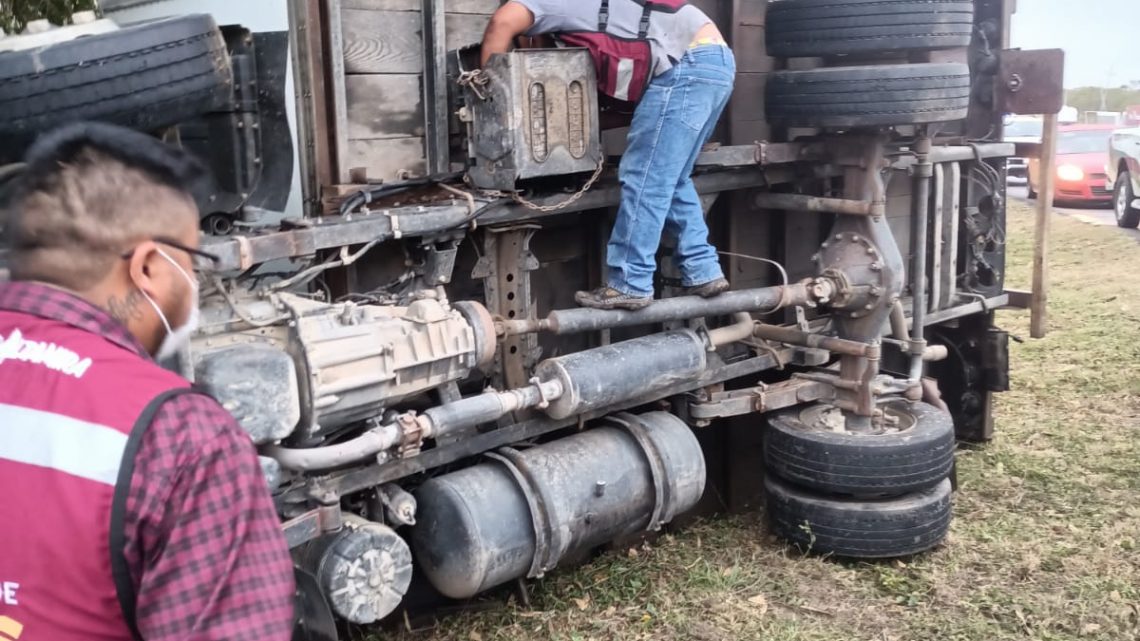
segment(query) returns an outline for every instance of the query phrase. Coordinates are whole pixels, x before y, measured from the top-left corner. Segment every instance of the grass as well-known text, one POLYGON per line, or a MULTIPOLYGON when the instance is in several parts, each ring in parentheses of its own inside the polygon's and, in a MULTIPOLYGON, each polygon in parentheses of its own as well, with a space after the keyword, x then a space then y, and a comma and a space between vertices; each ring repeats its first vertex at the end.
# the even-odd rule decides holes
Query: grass
MULTIPOLYGON (((857 563, 806 557, 772 539, 758 514, 706 522, 633 549, 610 553, 577 570, 560 572, 532 584, 530 608, 500 594, 486 601, 487 609, 443 617, 427 630, 389 632, 384 638, 478 641, 549 639, 580 641, 608 639, 762 639, 776 641, 920 641, 1140 639, 1140 275, 1138 243, 1115 230, 1056 217, 1051 250, 1050 334, 1043 340, 1029 340, 1027 312, 1001 311, 999 324, 1027 340, 1012 347, 1013 391, 1000 396, 994 442, 959 451, 960 490, 956 496, 956 516, 948 541, 937 550, 905 562, 857 563)), ((1011 204, 1008 287, 1028 288, 1033 218, 1028 207, 1011 204)))

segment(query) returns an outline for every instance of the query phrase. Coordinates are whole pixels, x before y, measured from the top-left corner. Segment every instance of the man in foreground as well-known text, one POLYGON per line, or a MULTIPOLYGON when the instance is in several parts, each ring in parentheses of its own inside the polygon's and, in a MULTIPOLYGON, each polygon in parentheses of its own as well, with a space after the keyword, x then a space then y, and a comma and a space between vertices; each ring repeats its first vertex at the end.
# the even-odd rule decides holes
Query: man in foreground
POLYGON ((638 310, 652 303, 656 253, 663 231, 677 239, 675 254, 686 294, 710 297, 728 290, 715 248, 708 241, 708 229, 691 175, 699 150, 708 140, 731 95, 735 76, 735 58, 715 25, 703 12, 681 0, 514 0, 501 6, 490 20, 483 39, 481 57, 484 65, 496 53, 506 53, 517 36, 553 34, 567 45, 587 47, 598 71, 599 91, 616 99, 637 102, 618 176, 622 186, 621 205, 607 248, 607 285, 575 295, 579 305, 604 309, 638 310))
POLYGON ((47 135, 29 152, 27 167, 7 213, 11 283, 0 283, 0 512, 7 520, 0 530, 0 622, 9 636, 58 641, 100 640, 286 640, 292 629, 293 572, 288 550, 250 439, 216 401, 192 392, 184 379, 158 366, 150 356, 169 357, 186 345, 199 311, 194 262, 211 258, 199 249, 197 209, 187 190, 197 166, 187 155, 144 134, 108 125, 80 123, 47 135))

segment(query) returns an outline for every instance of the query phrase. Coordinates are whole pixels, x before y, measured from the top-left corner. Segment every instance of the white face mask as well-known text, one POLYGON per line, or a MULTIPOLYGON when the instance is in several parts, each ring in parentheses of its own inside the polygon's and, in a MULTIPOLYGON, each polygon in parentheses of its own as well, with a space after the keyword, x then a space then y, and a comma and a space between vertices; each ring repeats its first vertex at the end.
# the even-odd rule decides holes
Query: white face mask
POLYGON ((189 284, 192 294, 191 307, 186 323, 176 328, 172 328, 163 312, 153 299, 145 291, 141 292, 157 313, 166 330, 166 334, 155 356, 155 360, 162 361, 171 358, 183 349, 189 342, 199 323, 199 294, 197 282, 175 261, 161 249, 156 249, 162 256, 176 267, 189 284))

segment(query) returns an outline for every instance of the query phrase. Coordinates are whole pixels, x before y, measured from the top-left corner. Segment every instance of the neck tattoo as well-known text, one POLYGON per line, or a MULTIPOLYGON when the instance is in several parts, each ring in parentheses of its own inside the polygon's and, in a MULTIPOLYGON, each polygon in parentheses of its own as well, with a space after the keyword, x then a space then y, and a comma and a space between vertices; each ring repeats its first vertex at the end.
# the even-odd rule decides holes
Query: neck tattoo
POLYGON ((132 290, 123 297, 119 298, 114 296, 109 297, 107 301, 107 311, 111 316, 124 325, 128 325, 131 320, 139 320, 143 317, 140 305, 143 300, 140 290, 136 288, 132 290))

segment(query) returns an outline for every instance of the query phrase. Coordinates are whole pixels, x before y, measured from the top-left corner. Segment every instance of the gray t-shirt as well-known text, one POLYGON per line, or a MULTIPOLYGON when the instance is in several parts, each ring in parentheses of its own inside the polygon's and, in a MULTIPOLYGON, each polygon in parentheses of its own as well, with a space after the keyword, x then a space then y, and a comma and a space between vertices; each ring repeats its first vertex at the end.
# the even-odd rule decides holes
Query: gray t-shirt
MULTIPOLYGON (((701 27, 713 21, 694 5, 686 5, 674 13, 652 11, 647 36, 654 58, 654 75, 658 75, 670 69, 683 55, 701 27)), ((530 36, 563 32, 597 31, 599 10, 602 0, 515 0, 529 9, 534 16, 535 23, 526 33, 530 36)), ((609 15, 606 32, 616 37, 632 39, 637 37, 643 9, 642 5, 632 0, 609 0, 609 15)))

